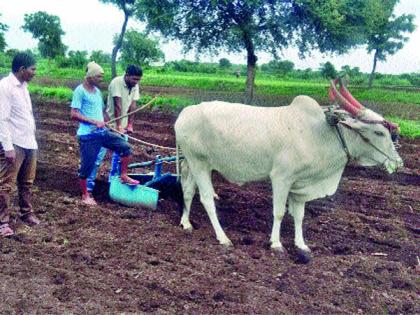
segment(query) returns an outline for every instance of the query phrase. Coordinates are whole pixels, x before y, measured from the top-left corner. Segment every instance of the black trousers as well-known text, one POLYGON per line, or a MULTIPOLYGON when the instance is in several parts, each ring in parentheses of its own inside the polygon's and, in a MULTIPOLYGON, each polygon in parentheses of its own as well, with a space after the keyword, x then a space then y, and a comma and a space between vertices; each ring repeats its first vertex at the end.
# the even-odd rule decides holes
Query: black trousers
POLYGON ((81 160, 79 172, 79 177, 82 179, 86 179, 91 173, 95 165, 96 160, 101 147, 104 147, 113 151, 123 157, 131 155, 131 147, 125 139, 121 136, 108 130, 104 130, 102 131, 93 133, 86 135, 78 136, 79 143, 80 147, 80 156, 81 160))

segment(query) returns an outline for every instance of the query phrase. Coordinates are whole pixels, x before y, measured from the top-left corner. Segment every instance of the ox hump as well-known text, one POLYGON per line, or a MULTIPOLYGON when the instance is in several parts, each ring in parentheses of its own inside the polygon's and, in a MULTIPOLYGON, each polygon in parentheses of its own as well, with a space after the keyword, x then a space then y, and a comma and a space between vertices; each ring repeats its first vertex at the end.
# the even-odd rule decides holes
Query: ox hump
POLYGON ((316 100, 310 97, 305 95, 301 95, 296 97, 295 97, 290 105, 292 107, 296 109, 297 110, 303 111, 309 115, 316 117, 324 118, 324 115, 323 110, 316 100))

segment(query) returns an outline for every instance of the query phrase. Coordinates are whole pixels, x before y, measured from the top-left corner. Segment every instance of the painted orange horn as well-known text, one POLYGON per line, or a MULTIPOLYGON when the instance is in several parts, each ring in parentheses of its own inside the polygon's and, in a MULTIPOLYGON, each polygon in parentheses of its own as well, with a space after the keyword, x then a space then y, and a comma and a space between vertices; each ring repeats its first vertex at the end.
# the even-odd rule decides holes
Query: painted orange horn
POLYGON ((341 78, 335 80, 338 80, 340 86, 340 90, 339 90, 342 96, 346 99, 355 107, 359 109, 363 109, 364 107, 363 105, 354 98, 348 90, 343 81, 341 78))
POLYGON ((337 89, 336 84, 339 80, 337 79, 331 81, 329 92, 330 99, 332 99, 332 101, 337 101, 338 105, 345 110, 351 114, 351 115, 356 116, 359 114, 361 109, 354 106, 345 98, 341 95, 337 89))

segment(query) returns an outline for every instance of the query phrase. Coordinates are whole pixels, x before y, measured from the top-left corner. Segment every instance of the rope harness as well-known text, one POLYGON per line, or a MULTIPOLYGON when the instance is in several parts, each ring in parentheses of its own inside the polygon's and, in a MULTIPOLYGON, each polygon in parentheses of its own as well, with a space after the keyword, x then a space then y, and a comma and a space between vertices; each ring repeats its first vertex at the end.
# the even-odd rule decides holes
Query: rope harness
MULTIPOLYGON (((328 124, 334 127, 336 130, 340 141, 349 161, 355 160, 350 153, 348 146, 343 133, 340 127, 342 125, 356 133, 361 137, 361 139, 371 146, 383 155, 388 159, 392 161, 398 161, 391 157, 386 153, 374 144, 365 136, 359 131, 344 123, 345 117, 340 113, 334 112, 334 106, 329 106, 325 113, 328 124)), ((393 126, 388 123, 387 121, 371 120, 357 119, 360 121, 369 124, 381 124, 385 126, 390 132, 392 137, 393 126)), ((397 140, 393 141, 395 146, 399 145, 397 140)))

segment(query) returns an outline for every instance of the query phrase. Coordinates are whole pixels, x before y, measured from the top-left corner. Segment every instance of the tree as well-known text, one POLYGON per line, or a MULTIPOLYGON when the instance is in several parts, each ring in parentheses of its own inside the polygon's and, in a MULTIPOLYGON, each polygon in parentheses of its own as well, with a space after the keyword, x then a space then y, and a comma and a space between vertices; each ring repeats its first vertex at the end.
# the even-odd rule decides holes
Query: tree
POLYGON ((261 69, 266 72, 280 75, 284 75, 294 70, 294 63, 290 61, 286 60, 272 60, 269 62, 261 66, 261 69))
MULTIPOLYGON (((0 22, 0 52, 4 52, 4 51, 7 46, 4 35, 4 31, 5 33, 8 29, 8 25, 5 24, 0 22)), ((1 17, 1 13, 0 15, 1 17)))
POLYGON ((230 59, 225 58, 221 58, 219 61, 219 67, 223 69, 227 69, 231 67, 232 65, 230 61, 228 60, 230 59))
POLYGON ((247 54, 247 76, 245 96, 245 102, 250 103, 253 97, 257 58, 256 51, 269 51, 276 57, 281 50, 293 44, 299 48, 302 55, 313 49, 317 48, 322 52, 345 52, 351 47, 363 41, 361 26, 363 22, 358 9, 363 6, 364 0, 351 0, 345 1, 327 0, 323 1, 303 0, 237 0, 233 1, 221 0, 206 1, 188 0, 139 0, 139 8, 136 15, 142 21, 147 21, 148 30, 158 31, 167 38, 181 40, 185 52, 194 49, 198 53, 204 51, 215 53, 223 48, 231 52, 239 52, 245 50, 247 54))
POLYGON ((350 77, 354 77, 362 75, 359 67, 355 67, 351 68, 349 65, 345 65, 341 67, 341 72, 345 73, 346 74, 350 77))
POLYGON ((78 51, 80 50, 74 51, 72 50, 68 52, 68 57, 62 56, 56 58, 57 62, 60 67, 71 67, 80 68, 86 65, 88 61, 87 57, 89 52, 85 51, 78 51))
POLYGON ((368 13, 372 15, 371 19, 366 19, 367 47, 368 53, 374 52, 373 59, 373 64, 371 73, 369 77, 369 81, 368 85, 371 89, 374 80, 377 63, 379 61, 386 61, 387 57, 394 54, 403 47, 408 40, 408 37, 404 36, 403 33, 411 33, 414 31, 415 27, 413 23, 414 15, 406 15, 406 14, 396 17, 393 13, 394 7, 400 0, 369 0, 366 9, 368 13))
POLYGON ((97 51, 92 51, 89 58, 90 61, 94 61, 98 63, 99 64, 111 64, 112 61, 111 54, 103 52, 102 50, 95 50, 97 51))
MULTIPOLYGON (((147 38, 146 34, 137 32, 137 31, 131 29, 126 32, 121 48, 121 60, 125 65, 132 64, 144 65, 148 65, 152 62, 162 61, 164 58, 164 53, 160 50, 158 41, 147 38)), ((114 40, 118 40, 118 36, 117 38, 114 40)))
POLYGON ((328 79, 333 79, 337 77, 337 72, 334 66, 331 62, 327 61, 326 63, 320 65, 320 71, 322 76, 328 79))
POLYGON ((136 11, 136 0, 100 0, 100 2, 113 4, 123 11, 124 15, 124 19, 122 27, 120 33, 114 42, 114 46, 112 51, 111 60, 111 64, 112 78, 116 77, 117 74, 116 67, 117 54, 121 48, 126 30, 128 21, 130 17, 134 15, 136 11))
POLYGON ((64 56, 67 48, 61 41, 61 36, 65 34, 61 27, 60 19, 58 16, 52 15, 42 11, 31 14, 24 14, 24 24, 22 27, 23 31, 32 33, 32 37, 39 40, 38 46, 41 56, 48 58, 53 58, 57 56, 64 56))

